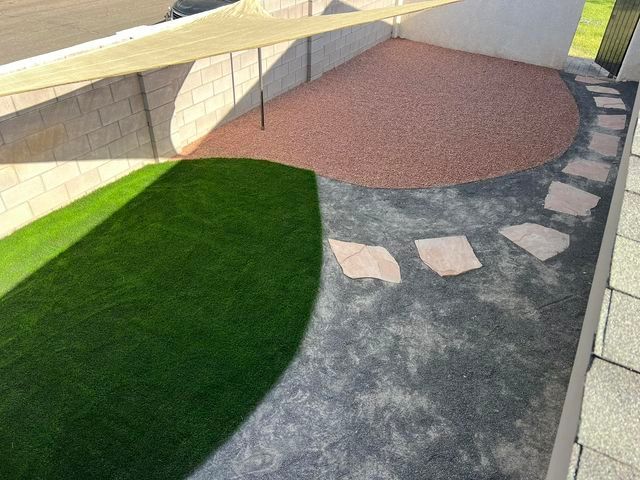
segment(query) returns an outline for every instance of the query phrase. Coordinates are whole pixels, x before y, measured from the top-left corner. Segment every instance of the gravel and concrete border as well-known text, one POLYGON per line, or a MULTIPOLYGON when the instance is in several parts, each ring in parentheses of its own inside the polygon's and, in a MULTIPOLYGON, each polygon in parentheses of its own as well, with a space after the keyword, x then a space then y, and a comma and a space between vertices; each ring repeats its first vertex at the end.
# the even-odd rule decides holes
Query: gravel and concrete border
MULTIPOLYGON (((193 478, 313 479, 318 478, 381 479, 452 479, 543 478, 547 468, 571 370, 620 157, 621 144, 616 156, 606 157, 589 149, 592 133, 610 133, 597 125, 598 110, 591 92, 565 74, 564 79, 580 106, 580 128, 574 144, 561 157, 540 167, 494 179, 450 187, 425 189, 373 189, 320 177, 318 181, 325 237, 383 246, 399 261, 403 283, 394 284, 372 279, 348 279, 326 245, 321 292, 301 351, 281 380, 239 430, 193 474, 193 478), (425 266, 415 252, 414 239, 466 234, 483 267, 457 277, 441 278, 425 266), (571 247, 544 263, 498 234, 501 227, 527 222, 539 224, 571 234, 571 247), (559 180, 602 197, 588 218, 548 211, 542 207, 551 182, 559 180), (611 174, 605 183, 561 173, 568 163, 579 159, 610 162, 611 174)), ((615 84, 628 108, 633 102, 636 84, 615 84)))

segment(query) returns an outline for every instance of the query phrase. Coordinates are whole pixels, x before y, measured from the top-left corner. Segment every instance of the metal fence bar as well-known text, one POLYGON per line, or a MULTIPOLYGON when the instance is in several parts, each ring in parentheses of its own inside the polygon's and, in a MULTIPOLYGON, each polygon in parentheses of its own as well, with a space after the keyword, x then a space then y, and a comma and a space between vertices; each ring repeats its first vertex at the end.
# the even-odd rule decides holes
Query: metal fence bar
POLYGON ((625 40, 630 41, 632 35, 628 35, 629 26, 633 16, 632 6, 630 0, 620 0, 620 16, 617 23, 617 34, 612 41, 612 48, 610 58, 610 63, 614 72, 610 72, 614 75, 617 74, 621 65, 623 53, 626 49, 625 40))
POLYGON ((617 0, 615 4, 604 34, 595 62, 601 66, 613 76, 617 75, 619 72, 640 17, 640 0, 617 0))

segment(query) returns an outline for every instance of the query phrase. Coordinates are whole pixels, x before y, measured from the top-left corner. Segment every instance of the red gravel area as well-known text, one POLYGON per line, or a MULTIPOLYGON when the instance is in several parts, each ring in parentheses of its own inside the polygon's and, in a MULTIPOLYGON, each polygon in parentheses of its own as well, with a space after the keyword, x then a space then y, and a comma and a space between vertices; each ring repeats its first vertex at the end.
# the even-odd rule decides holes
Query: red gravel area
POLYGON ((255 110, 213 131, 190 153, 189 157, 242 157, 261 158, 310 169, 324 176, 370 187, 407 188, 457 184, 493 177, 539 165, 561 154, 570 146, 577 131, 579 116, 573 97, 555 70, 403 40, 389 40, 371 49, 313 82, 301 86, 266 104, 266 132, 259 129, 259 111, 255 110))

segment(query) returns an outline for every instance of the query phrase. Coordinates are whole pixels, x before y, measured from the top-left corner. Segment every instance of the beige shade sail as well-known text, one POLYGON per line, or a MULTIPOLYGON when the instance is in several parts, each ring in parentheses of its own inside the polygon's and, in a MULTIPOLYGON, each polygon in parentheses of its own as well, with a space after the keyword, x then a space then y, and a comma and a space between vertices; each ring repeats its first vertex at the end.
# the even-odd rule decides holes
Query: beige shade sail
POLYGON ((18 93, 71 83, 117 76, 185 63, 199 59, 226 53, 257 48, 308 37, 326 32, 425 10, 457 2, 462 0, 432 0, 404 5, 338 14, 286 19, 275 18, 262 8, 259 0, 242 0, 231 6, 222 8, 192 21, 178 21, 172 26, 145 36, 94 49, 8 73, 0 74, 0 96, 18 93))

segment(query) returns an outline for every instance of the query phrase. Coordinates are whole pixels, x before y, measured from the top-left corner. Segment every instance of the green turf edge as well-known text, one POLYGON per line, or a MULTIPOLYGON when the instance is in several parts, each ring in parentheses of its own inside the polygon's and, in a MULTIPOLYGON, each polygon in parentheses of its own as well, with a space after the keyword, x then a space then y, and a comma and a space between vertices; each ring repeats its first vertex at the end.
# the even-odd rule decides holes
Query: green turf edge
POLYGON ((20 286, 0 299, 5 321, 0 327, 0 456, 8 460, 0 465, 0 477, 19 478, 183 478, 233 433, 277 380, 296 353, 315 303, 322 261, 322 228, 314 173, 267 162, 238 159, 176 163, 116 211, 102 216, 96 227, 21 282, 20 286))
POLYGON ((157 165, 148 165, 75 201, 68 205, 41 218, 0 240, 0 298, 35 271, 67 249, 118 210, 169 170, 175 166, 176 162, 168 162, 157 165))

